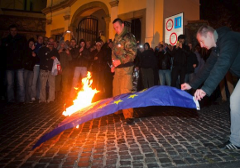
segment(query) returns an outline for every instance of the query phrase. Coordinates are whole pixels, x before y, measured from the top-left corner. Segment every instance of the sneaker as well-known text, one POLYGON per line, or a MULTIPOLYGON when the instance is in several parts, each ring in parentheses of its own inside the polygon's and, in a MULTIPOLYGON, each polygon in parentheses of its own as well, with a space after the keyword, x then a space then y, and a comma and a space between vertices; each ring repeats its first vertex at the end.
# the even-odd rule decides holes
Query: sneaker
POLYGON ((31 98, 31 101, 34 102, 36 100, 33 96, 33 98, 31 98))
POLYGON ((237 146, 233 144, 229 141, 226 142, 218 146, 220 149, 224 149, 233 150, 240 150, 240 147, 237 146))

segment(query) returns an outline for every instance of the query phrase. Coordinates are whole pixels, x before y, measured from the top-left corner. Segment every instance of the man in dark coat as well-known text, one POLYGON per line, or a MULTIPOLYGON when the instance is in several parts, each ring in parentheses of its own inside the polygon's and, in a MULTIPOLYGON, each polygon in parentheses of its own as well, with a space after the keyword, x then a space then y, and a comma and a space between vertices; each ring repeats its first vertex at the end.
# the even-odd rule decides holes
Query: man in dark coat
POLYGON ((173 55, 173 66, 172 71, 171 86, 176 87, 180 87, 176 85, 178 77, 179 75, 180 77, 180 84, 183 84, 185 80, 186 69, 187 63, 187 58, 189 55, 190 51, 188 46, 186 45, 185 44, 185 35, 179 35, 177 44, 174 47, 172 52, 171 53, 172 57, 173 55))
MULTIPOLYGON (((223 27, 216 30, 209 26, 203 26, 199 28, 197 34, 197 38, 201 46, 207 49, 213 49, 201 73, 189 84, 185 83, 181 86, 182 90, 188 90, 192 88, 196 89, 204 82, 203 86, 195 92, 194 96, 196 100, 200 100, 206 95, 210 96, 215 89, 226 74, 229 71, 238 77, 240 77, 240 33, 234 32, 227 27, 223 27)), ((230 140, 219 146, 219 148, 223 149, 236 150, 240 149, 240 123, 239 125, 240 117, 240 82, 239 79, 230 98, 231 120, 231 131, 230 140)))
POLYGON ((166 85, 170 86, 171 84, 171 55, 169 54, 169 50, 164 49, 162 44, 161 46, 160 44, 159 48, 158 57, 157 55, 158 61, 158 71, 159 75, 160 85, 166 85))
POLYGON ((144 50, 141 56, 140 63, 141 72, 142 78, 142 83, 144 87, 145 90, 145 88, 149 88, 153 86, 154 86, 154 70, 157 66, 157 61, 153 51, 150 47, 149 43, 145 43, 144 46, 144 50))
POLYGON ((12 25, 9 27, 10 33, 6 38, 2 39, 2 49, 3 53, 2 53, 6 58, 5 65, 6 63, 6 69, 7 89, 7 101, 10 103, 15 102, 14 93, 14 76, 16 76, 17 82, 17 88, 18 102, 23 103, 24 103, 25 99, 24 83, 23 76, 24 69, 23 68, 24 61, 26 56, 26 52, 28 48, 27 42, 26 38, 18 34, 16 25, 12 25))

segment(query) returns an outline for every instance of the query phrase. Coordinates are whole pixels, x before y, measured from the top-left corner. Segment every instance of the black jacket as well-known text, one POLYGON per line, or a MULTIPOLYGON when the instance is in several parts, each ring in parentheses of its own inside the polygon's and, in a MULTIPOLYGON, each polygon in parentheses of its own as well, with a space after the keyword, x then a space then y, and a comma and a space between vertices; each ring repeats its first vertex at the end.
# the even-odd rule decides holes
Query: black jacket
POLYGON ((141 53, 140 60, 140 68, 155 68, 157 67, 157 63, 156 58, 153 51, 150 49, 148 50, 146 50, 141 53))
POLYGON ((112 57, 111 59, 112 53, 112 49, 109 47, 108 46, 105 50, 105 54, 104 59, 103 59, 106 64, 108 67, 109 70, 111 68, 108 66, 112 64, 112 57))
POLYGON ((88 67, 90 59, 91 59, 90 53, 88 49, 84 48, 84 50, 78 54, 77 58, 74 58, 74 56, 72 61, 75 63, 76 68, 77 67, 88 67))
POLYGON ((14 70, 23 68, 23 66, 24 60, 26 56, 26 52, 28 48, 27 42, 26 38, 18 34, 17 35, 13 37, 10 35, 9 34, 6 38, 2 39, 2 43, 1 47, 2 52, 1 54, 6 57, 6 62, 5 62, 7 71, 8 70, 14 70))
POLYGON ((92 70, 99 73, 105 69, 106 67, 107 69, 107 62, 104 58, 105 54, 103 50, 100 50, 99 52, 96 50, 95 49, 92 53, 92 70), (98 59, 96 60, 94 60, 94 57, 98 57, 98 59))
POLYGON ((57 50, 58 49, 53 48, 51 51, 48 47, 44 46, 45 47, 40 48, 39 52, 40 64, 40 69, 44 70, 48 70, 51 71, 52 69, 53 63, 53 59, 50 58, 54 56, 58 58, 59 61, 59 54, 57 50))
POLYGON ((71 65, 71 66, 75 68, 75 67, 77 63, 78 62, 76 62, 79 55, 79 48, 70 48, 69 50, 72 58, 71 65))
POLYGON ((238 77, 240 77, 240 33, 231 31, 228 27, 223 27, 216 30, 218 35, 218 38, 216 44, 217 46, 213 48, 211 53, 204 66, 202 70, 199 74, 190 84, 194 89, 198 88, 204 81, 204 84, 201 89, 207 93, 207 95, 211 95, 220 82, 224 77, 228 71, 229 69, 231 73, 232 73, 238 77))
POLYGON ((176 66, 182 66, 180 67, 185 66, 186 68, 187 62, 187 57, 189 56, 190 50, 188 46, 183 44, 181 49, 179 46, 177 49, 175 45, 172 52, 171 53, 171 54, 173 58, 173 67, 176 66))
POLYGON ((32 52, 34 52, 32 49, 28 48, 27 51, 27 55, 24 60, 24 69, 31 71, 33 71, 34 66, 38 61, 39 63, 39 57, 38 59, 37 54, 34 58, 32 55, 32 52))
POLYGON ((158 60, 158 69, 163 70, 170 70, 171 66, 171 57, 169 53, 167 52, 158 52, 157 56, 158 60))
POLYGON ((193 64, 196 64, 196 68, 198 65, 198 61, 195 53, 191 51, 188 57, 187 58, 187 71, 185 72, 190 73, 194 73, 195 67, 194 69, 193 64))
POLYGON ((134 60, 134 63, 135 67, 139 67, 140 65, 140 61, 141 57, 140 59, 141 55, 141 52, 138 48, 136 56, 134 60))

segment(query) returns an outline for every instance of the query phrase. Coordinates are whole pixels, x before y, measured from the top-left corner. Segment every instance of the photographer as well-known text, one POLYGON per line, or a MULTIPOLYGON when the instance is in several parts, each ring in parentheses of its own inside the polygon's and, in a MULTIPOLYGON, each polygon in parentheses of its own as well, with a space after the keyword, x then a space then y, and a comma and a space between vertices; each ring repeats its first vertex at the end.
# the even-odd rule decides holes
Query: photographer
POLYGON ((187 62, 187 57, 189 56, 190 52, 190 50, 188 46, 184 44, 185 40, 185 35, 179 35, 177 44, 174 47, 172 52, 171 53, 171 54, 173 58, 173 66, 172 71, 171 86, 179 88, 181 87, 177 85, 178 76, 180 75, 180 84, 182 84, 185 82, 185 78, 187 62))

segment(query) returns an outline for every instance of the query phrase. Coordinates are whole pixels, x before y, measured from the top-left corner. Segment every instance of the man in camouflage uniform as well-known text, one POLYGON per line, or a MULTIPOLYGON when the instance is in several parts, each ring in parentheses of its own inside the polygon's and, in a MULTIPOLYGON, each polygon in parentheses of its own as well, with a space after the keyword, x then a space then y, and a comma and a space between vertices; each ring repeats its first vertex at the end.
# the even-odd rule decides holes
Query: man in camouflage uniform
MULTIPOLYGON (((133 34, 129 33, 125 27, 123 21, 118 18, 113 21, 113 25, 114 29, 116 32, 115 38, 113 43, 112 54, 112 63, 113 65, 111 69, 112 72, 115 72, 113 82, 113 96, 117 96, 117 95, 131 92, 133 88, 132 81, 132 77, 134 62, 137 50, 136 40, 133 34)), ((133 110, 131 107, 130 109, 126 109, 122 110, 127 123, 132 125, 133 121, 133 110)))

